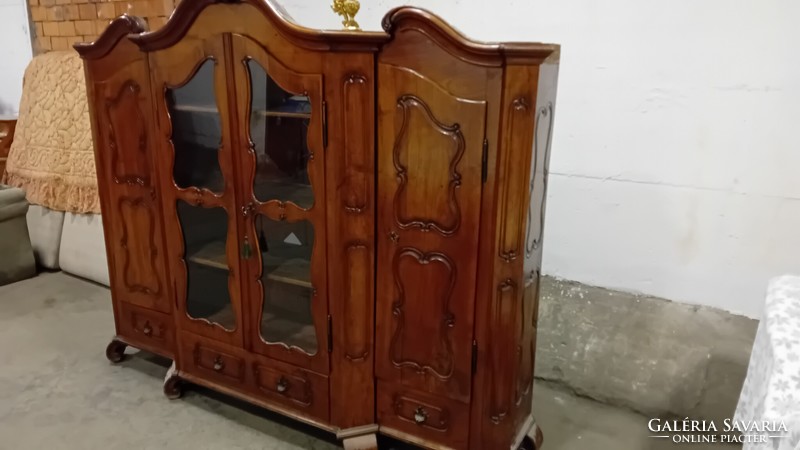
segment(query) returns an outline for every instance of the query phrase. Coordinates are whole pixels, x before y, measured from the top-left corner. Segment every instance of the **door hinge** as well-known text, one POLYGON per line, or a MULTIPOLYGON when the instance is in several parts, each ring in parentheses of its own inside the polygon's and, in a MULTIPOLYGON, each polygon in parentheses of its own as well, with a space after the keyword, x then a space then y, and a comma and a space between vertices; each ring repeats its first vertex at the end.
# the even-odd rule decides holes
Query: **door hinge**
POLYGON ((486 137, 483 142, 481 174, 482 183, 485 183, 487 181, 488 173, 488 140, 486 137))
POLYGON ((472 346, 472 350, 471 369, 473 374, 475 374, 477 370, 478 356, 478 348, 477 341, 473 339, 472 346))
POLYGON ((177 289, 177 284, 175 278, 172 279, 173 295, 176 311, 180 311, 177 289))
POLYGON ((333 335, 332 324, 332 319, 331 315, 327 315, 327 344, 328 352, 332 354, 333 348, 333 340, 332 333, 333 335))
POLYGON ((328 136, 327 105, 326 101, 322 101, 322 116, 323 138, 323 149, 326 149, 328 144, 328 136))

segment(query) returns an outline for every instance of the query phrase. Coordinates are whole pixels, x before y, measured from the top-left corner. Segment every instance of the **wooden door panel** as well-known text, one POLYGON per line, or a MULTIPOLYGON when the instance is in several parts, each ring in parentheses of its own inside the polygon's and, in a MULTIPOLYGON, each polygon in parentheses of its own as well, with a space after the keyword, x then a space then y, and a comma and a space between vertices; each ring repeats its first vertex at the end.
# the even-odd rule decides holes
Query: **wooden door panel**
POLYGON ((325 114, 323 107, 323 78, 321 74, 298 72, 279 60, 266 48, 249 36, 232 34, 232 75, 236 82, 236 109, 239 118, 236 136, 238 149, 236 155, 240 176, 238 187, 241 205, 247 212, 243 217, 241 239, 253 243, 253 256, 245 260, 246 271, 244 290, 247 296, 249 320, 245 341, 248 348, 263 355, 325 374, 329 373, 328 311, 326 253, 326 203, 324 174, 325 160, 323 129, 325 114), (291 260, 276 247, 287 234, 296 238, 296 243, 313 247, 307 260, 302 257, 291 260), (303 268, 288 277, 273 276, 293 261, 303 268), (287 181, 275 172, 284 173, 307 174, 307 182, 298 180, 287 181), (286 111, 287 107, 296 106, 299 98, 306 98, 310 111, 286 111), (299 309, 310 308, 310 316, 298 314, 299 309), (282 285, 283 281, 294 284, 292 288, 282 285), (278 260, 276 269, 270 264, 272 260, 278 260), (264 114, 265 120, 251 119, 264 114))
POLYGON ((475 245, 479 229, 482 180, 481 174, 487 106, 485 101, 461 98, 414 70, 379 63, 379 173, 378 264, 379 282, 377 296, 378 332, 377 371, 380 378, 466 401, 470 397, 471 363, 476 265, 475 245))
POLYGON ((153 129, 152 117, 149 113, 150 97, 150 82, 147 60, 132 44, 123 42, 108 62, 87 60, 87 80, 89 84, 89 101, 93 103, 91 110, 93 115, 96 166, 99 181, 104 188, 100 190, 100 195, 110 272, 110 279, 115 299, 153 310, 169 313, 172 309, 167 271, 162 256, 164 252, 163 229, 160 219, 159 192, 152 163, 154 136, 148 131, 153 129))
MULTIPOLYGON (((169 48, 150 53, 154 102, 159 134, 158 138, 160 178, 164 194, 163 211, 169 246, 169 259, 174 267, 173 280, 178 310, 177 321, 181 329, 233 345, 243 345, 241 287, 238 211, 235 195, 235 172, 232 149, 229 80, 227 67, 229 43, 228 36, 208 34, 193 28, 189 37, 169 48), (183 143, 184 135, 176 136, 177 130, 185 128, 178 119, 179 114, 209 114, 217 125, 220 136, 202 146, 196 142, 183 143), (177 91, 189 85, 204 65, 210 66, 212 80, 198 92, 186 97, 199 104, 180 104, 177 91), (204 167, 216 174, 203 181, 193 180, 183 158, 204 152, 204 167), (205 298, 212 307, 198 306, 196 299, 205 298)), ((189 136, 199 136, 205 131, 203 126, 190 128, 189 136)))

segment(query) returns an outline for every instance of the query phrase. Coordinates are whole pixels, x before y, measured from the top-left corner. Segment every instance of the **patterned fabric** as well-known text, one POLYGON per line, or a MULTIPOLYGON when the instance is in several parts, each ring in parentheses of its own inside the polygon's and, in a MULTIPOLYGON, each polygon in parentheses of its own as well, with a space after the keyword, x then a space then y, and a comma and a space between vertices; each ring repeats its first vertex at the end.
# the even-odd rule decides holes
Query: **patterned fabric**
POLYGON ((60 211, 69 211, 83 213, 100 211, 85 81, 82 62, 75 52, 50 52, 35 57, 26 69, 18 122, 7 162, 7 184, 25 189, 29 202, 60 211))
MULTIPOLYGON (((764 314, 760 323, 752 352, 747 375, 736 411, 735 421, 783 421, 788 432, 778 433, 786 437, 766 439, 767 443, 744 443, 743 450, 800 450, 800 276, 781 276, 770 281, 764 314)), ((772 435, 777 433, 766 433, 772 435)))

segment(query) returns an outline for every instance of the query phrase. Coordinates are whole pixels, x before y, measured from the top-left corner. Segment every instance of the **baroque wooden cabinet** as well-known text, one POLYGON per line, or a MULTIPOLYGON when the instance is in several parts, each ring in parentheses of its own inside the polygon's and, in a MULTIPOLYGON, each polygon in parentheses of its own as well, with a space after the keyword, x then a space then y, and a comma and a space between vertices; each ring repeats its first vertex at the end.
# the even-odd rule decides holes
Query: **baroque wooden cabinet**
POLYGON ((395 8, 383 18, 383 32, 320 31, 299 27, 268 0, 197 0, 181 2, 165 26, 149 33, 141 20, 126 15, 114 20, 96 42, 74 46, 84 58, 117 335, 106 350, 110 360, 118 362, 129 345, 174 359, 164 387, 166 395, 177 398, 183 381, 206 386, 338 434, 348 448, 374 448, 378 432, 427 448, 472 450, 531 448, 542 439, 531 413, 544 208, 559 59, 558 45, 523 43, 488 44, 470 41, 430 12, 410 7, 395 8))

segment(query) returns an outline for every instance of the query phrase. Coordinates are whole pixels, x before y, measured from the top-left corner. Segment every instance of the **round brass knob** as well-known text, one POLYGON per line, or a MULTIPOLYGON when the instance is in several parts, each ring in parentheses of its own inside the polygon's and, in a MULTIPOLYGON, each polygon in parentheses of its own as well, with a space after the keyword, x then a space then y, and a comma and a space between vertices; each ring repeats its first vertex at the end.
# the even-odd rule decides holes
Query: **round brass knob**
POLYGON ((149 337, 152 335, 152 331, 153 331, 151 326, 148 321, 142 330, 144 335, 149 337))
POLYGON ((278 381, 276 388, 279 393, 285 393, 288 389, 288 381, 283 377, 281 377, 278 381))
POLYGON ((224 361, 219 357, 217 357, 214 361, 213 369, 218 372, 224 369, 224 361))
POLYGON ((424 424, 427 419, 428 415, 426 410, 422 407, 419 407, 415 410, 414 415, 414 419, 417 424, 424 424))

